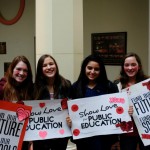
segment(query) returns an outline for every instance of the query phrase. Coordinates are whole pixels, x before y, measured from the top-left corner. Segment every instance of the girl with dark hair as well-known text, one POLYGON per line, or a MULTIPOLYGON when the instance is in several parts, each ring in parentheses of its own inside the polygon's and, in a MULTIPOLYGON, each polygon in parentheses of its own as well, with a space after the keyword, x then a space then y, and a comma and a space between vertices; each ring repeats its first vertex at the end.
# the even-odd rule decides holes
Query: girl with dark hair
MULTIPOLYGON (((28 60, 25 56, 18 56, 14 58, 9 67, 6 73, 5 77, 0 80, 0 98, 1 100, 12 101, 17 101, 17 103, 22 103, 22 100, 32 100, 32 92, 33 88, 32 73, 30 64, 28 60)), ((28 150, 28 146, 29 146, 28 142, 23 142, 22 150, 28 150)))
MULTIPOLYGON (((121 66, 120 77, 115 82, 117 85, 120 92, 123 91, 121 90, 137 83, 142 81, 148 79, 148 78, 149 77, 144 74, 141 61, 138 55, 134 53, 128 53, 123 59, 121 66)), ((132 133, 122 134, 120 136, 120 149, 123 150, 136 150, 137 148, 138 143, 139 145, 139 149, 142 150, 146 150, 150 149, 150 146, 146 147, 145 148, 141 140, 134 122, 133 120, 133 131, 132 133)))
MULTIPOLYGON (((72 99, 82 98, 95 96, 118 92, 117 86, 110 81, 108 80, 104 64, 102 60, 97 54, 92 54, 94 55, 90 55, 84 59, 81 66, 81 70, 77 81, 72 85, 71 93, 72 99)), ((115 140, 116 143, 116 138, 118 138, 114 135, 102 135, 100 136, 94 136, 92 137, 75 140, 73 141, 76 145, 77 146, 77 150, 111 150, 111 147, 115 140)), ((67 117, 66 120, 69 126, 71 126, 71 121, 70 117, 67 117)))
MULTIPOLYGON (((69 98, 71 84, 69 80, 67 80, 59 74, 59 71, 58 66, 55 60, 52 56, 46 54, 42 56, 39 59, 37 66, 37 71, 35 80, 34 91, 34 99, 37 100, 41 100, 46 99, 44 100, 58 99, 69 98)), ((33 149, 36 150, 66 150, 68 141, 68 138, 60 138, 56 139, 40 140, 33 142, 33 149)))

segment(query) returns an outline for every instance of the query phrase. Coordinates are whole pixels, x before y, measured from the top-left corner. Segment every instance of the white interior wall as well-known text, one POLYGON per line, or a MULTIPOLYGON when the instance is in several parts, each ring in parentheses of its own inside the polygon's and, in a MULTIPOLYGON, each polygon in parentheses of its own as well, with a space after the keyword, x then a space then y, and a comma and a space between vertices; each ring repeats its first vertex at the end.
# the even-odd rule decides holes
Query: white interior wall
MULTIPOLYGON (((83 30, 84 28, 84 57, 91 53, 91 33, 95 33, 116 32, 127 32, 127 52, 133 52, 137 53, 140 57, 142 61, 143 67, 145 74, 148 74, 149 66, 149 60, 150 58, 148 54, 149 47, 148 49, 149 42, 148 38, 149 30, 148 31, 149 25, 148 26, 149 22, 148 23, 149 17, 149 3, 148 5, 149 0, 143 0, 145 1, 137 0, 127 0, 123 1, 119 0, 111 1, 113 0, 83 0, 83 19, 84 25, 83 30)), ((120 70, 120 66, 116 66, 108 65, 107 64, 106 69, 108 76, 108 78, 113 81, 115 79, 119 76, 120 70)))
MULTIPOLYGON (((18 55, 25 55, 29 60, 31 64, 32 70, 34 76, 35 70, 34 44, 35 28, 35 1, 33 0, 26 0, 25 7, 22 17, 14 24, 10 25, 5 25, 1 23, 0 24, 0 42, 6 42, 6 54, 0 54, 0 78, 4 76, 4 62, 11 62, 13 58, 17 56, 18 55)), ((0 8, 1 12, 5 19, 10 20, 14 18, 19 10, 20 2, 19 0, 12 0, 14 1, 6 0, 0 0, 0 8)))
POLYGON ((58 64, 60 73, 61 74, 66 78, 73 82, 75 78, 75 75, 79 73, 79 68, 78 63, 81 62, 83 54, 83 28, 82 1, 80 0, 76 0, 76 3, 72 0, 54 0, 56 1, 51 0, 47 1, 43 1, 36 1, 36 60, 38 60, 40 56, 46 53, 51 54, 56 60, 58 64))
MULTIPOLYGON (((73 81, 77 79, 79 73, 81 62, 83 58, 83 32, 84 34, 84 57, 91 53, 91 43, 90 34, 93 32, 120 31, 124 30, 128 30, 129 34, 128 39, 128 49, 132 50, 136 50, 141 56, 143 62, 144 70, 150 74, 150 46, 148 36, 150 36, 150 32, 147 27, 149 23, 147 19, 150 19, 150 11, 147 16, 143 16, 147 8, 150 4, 147 5, 147 0, 144 1, 138 0, 129 1, 131 0, 124 1, 116 0, 117 1, 101 0, 84 0, 84 5, 81 0, 71 1, 66 6, 64 13, 63 12, 64 7, 68 0, 61 1, 60 3, 63 7, 59 6, 59 0, 53 1, 49 0, 50 5, 46 6, 50 10, 48 13, 44 11, 44 14, 41 14, 43 2, 39 8, 41 10, 37 13, 39 17, 41 15, 41 22, 36 26, 44 26, 38 34, 48 36, 49 33, 49 37, 44 39, 39 37, 38 43, 36 41, 37 49, 37 53, 36 58, 41 55, 40 50, 43 53, 48 52, 44 46, 48 44, 49 52, 53 53, 57 60, 60 67, 61 73, 67 78, 73 81), (135 17, 133 22, 127 22, 133 20, 128 18, 133 15, 136 16, 136 10, 140 10, 137 14, 138 18, 137 22, 135 17), (46 19, 51 21, 45 24, 42 19, 42 15, 44 16, 46 15, 46 19), (121 10, 124 10, 124 17, 118 17, 118 15, 122 15, 121 10), (89 5, 85 14, 85 6, 87 7, 89 5), (119 13, 114 14, 116 10, 119 11, 119 13), (43 47, 37 46, 42 43, 43 47), (125 7, 127 4, 128 3, 130 7, 125 7), (84 29, 83 26, 83 17, 84 19, 84 29), (73 30, 73 33, 67 33, 73 30), (114 9, 114 13, 110 13, 114 9), (67 17, 69 21, 65 21, 67 17), (66 58, 61 56, 66 55, 66 58), (54 20, 53 24, 50 22, 54 20), (59 41, 57 43, 57 36, 59 41), (98 19, 101 22, 97 22, 98 19), (60 22, 59 17, 61 17, 60 22), (68 31, 67 26, 69 26, 68 31), (64 38, 65 36, 64 40, 60 40, 64 38), (123 5, 124 2, 126 5, 123 5), (73 19, 70 17, 73 16, 73 19), (58 8, 60 8, 60 12, 58 8), (84 13, 82 12, 84 9, 84 13), (107 17, 109 14, 109 18, 107 17)), ((0 42, 6 42, 7 46, 7 54, 0 54, 0 77, 3 77, 4 73, 4 62, 11 62, 13 58, 17 55, 23 54, 28 57, 32 67, 33 73, 35 69, 35 56, 34 47, 35 25, 35 0, 26 0, 26 4, 24 12, 20 20, 15 24, 8 26, 0 23, 0 42)), ((19 0, 0 0, 0 8, 1 12, 6 19, 10 19, 15 16, 18 10, 19 6, 19 0)), ((118 74, 120 70, 120 66, 106 66, 107 71, 110 79, 114 79, 118 74)), ((38 36, 36 36, 37 41, 38 36)))

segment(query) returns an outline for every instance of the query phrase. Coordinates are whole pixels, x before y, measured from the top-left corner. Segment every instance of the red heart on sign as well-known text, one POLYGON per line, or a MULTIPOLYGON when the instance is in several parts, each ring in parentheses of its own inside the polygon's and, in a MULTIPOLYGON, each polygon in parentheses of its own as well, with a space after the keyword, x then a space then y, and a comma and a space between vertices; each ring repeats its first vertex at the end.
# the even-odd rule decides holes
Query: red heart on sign
POLYGON ((21 107, 17 109, 17 116, 19 121, 22 121, 29 117, 31 112, 29 110, 25 110, 25 109, 21 107))
POLYGON ((39 103, 39 105, 42 109, 45 105, 45 103, 39 103))
POLYGON ((47 136, 47 132, 45 131, 39 131, 39 136, 43 139, 47 136))
POLYGON ((116 124, 116 127, 120 127, 122 131, 128 131, 126 132, 132 131, 133 126, 133 122, 131 121, 125 122, 127 121, 123 121, 123 122, 116 124))
POLYGON ((147 82, 143 83, 142 84, 142 85, 147 87, 148 90, 150 90, 150 81, 147 82))
POLYGON ((69 99, 65 98, 61 100, 61 106, 63 110, 68 108, 67 102, 68 100, 69 99))

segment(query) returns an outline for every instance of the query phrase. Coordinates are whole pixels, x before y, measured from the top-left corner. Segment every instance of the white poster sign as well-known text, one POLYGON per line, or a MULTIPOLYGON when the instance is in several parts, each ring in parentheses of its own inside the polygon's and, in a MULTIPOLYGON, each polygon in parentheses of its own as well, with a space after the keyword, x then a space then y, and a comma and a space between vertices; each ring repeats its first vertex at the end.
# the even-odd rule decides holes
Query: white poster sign
POLYGON ((32 110, 31 114, 27 128, 24 141, 42 140, 47 139, 60 138, 67 137, 71 136, 71 132, 66 122, 66 118, 68 114, 68 110, 66 108, 67 104, 67 100, 66 102, 66 106, 64 108, 64 100, 33 100, 31 101, 25 101, 25 104, 32 106, 32 110))
POLYGON ((26 129, 27 124, 28 122, 28 118, 30 115, 32 107, 23 105, 21 104, 11 103, 13 102, 0 101, 0 150, 21 150, 22 148, 22 144, 24 137, 26 129))
POLYGON ((131 118, 128 113, 129 106, 128 101, 128 97, 126 92, 122 92, 122 93, 109 94, 105 95, 86 98, 72 100, 68 102, 68 106, 69 114, 72 120, 72 129, 73 139, 77 139, 99 135, 114 134, 131 132, 133 131, 133 127, 132 125, 131 118))
POLYGON ((134 110, 133 117, 138 130, 140 136, 145 146, 150 145, 150 79, 147 79, 130 87, 125 90, 127 90, 130 101, 133 106, 134 110))

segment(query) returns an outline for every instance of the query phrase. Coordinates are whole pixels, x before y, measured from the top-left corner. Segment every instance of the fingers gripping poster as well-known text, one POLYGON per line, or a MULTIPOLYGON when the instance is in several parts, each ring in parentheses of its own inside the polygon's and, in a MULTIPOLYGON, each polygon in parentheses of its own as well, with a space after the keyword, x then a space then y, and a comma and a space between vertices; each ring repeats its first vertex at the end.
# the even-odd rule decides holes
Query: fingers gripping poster
POLYGON ((86 98, 72 100, 68 102, 68 106, 69 114, 71 118, 72 122, 72 131, 73 137, 74 139, 78 139, 97 135, 116 134, 124 133, 133 132, 133 126, 131 121, 131 117, 129 116, 128 111, 129 107, 127 94, 126 92, 122 92, 122 93, 109 94, 105 95, 86 98))
POLYGON ((150 78, 134 85, 129 87, 130 88, 125 89, 128 93, 129 98, 131 103, 133 106, 134 110, 133 117, 138 130, 140 136, 145 146, 150 145, 150 78))
POLYGON ((26 129, 27 124, 28 122, 28 118, 30 115, 32 107, 14 103, 4 101, 0 101, 0 150, 21 150, 22 144, 24 137, 26 129))
POLYGON ((68 116, 67 103, 67 99, 62 99, 64 100, 39 100, 29 101, 25 101, 25 104, 32 106, 32 111, 30 116, 28 125, 26 130, 26 134, 24 139, 25 141, 42 140, 47 139, 60 138, 67 137, 71 136, 71 132, 66 122, 66 117, 68 116))

